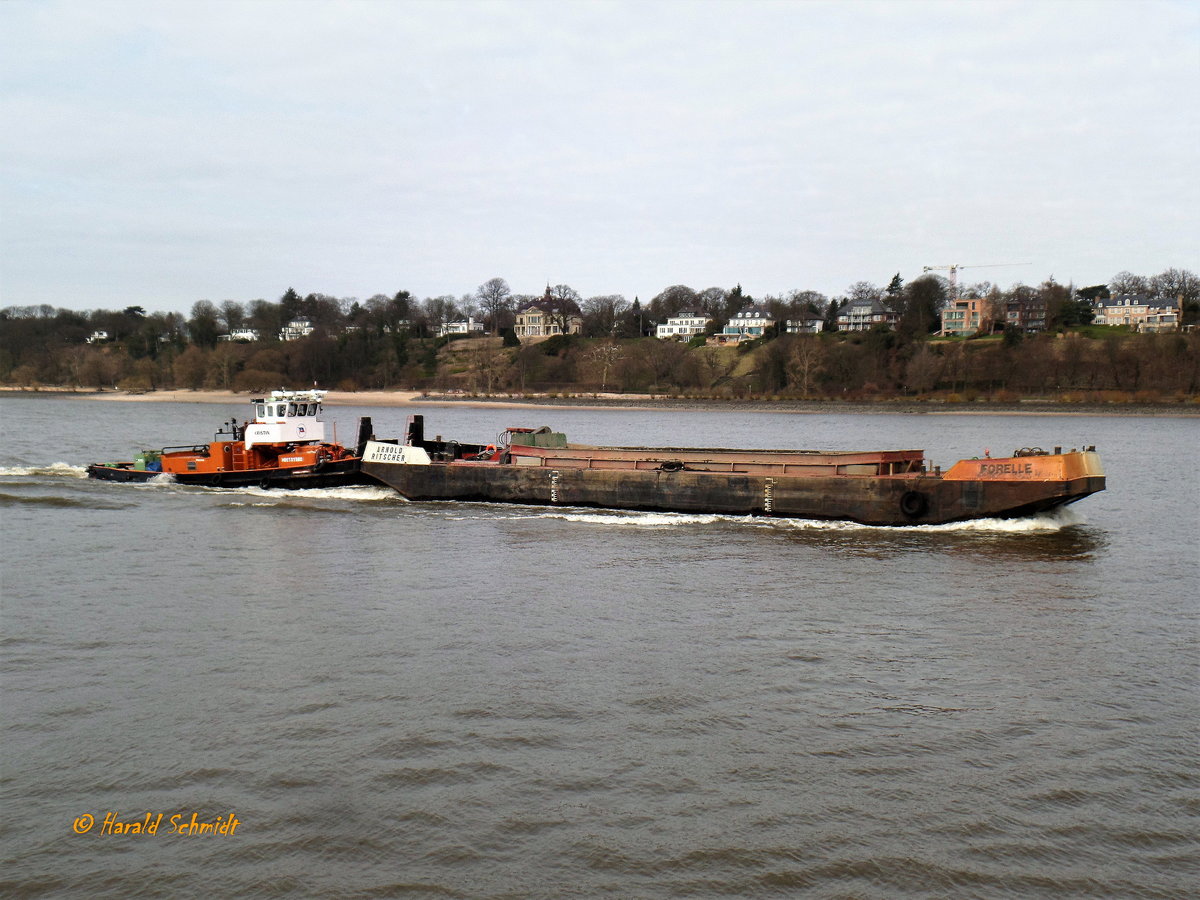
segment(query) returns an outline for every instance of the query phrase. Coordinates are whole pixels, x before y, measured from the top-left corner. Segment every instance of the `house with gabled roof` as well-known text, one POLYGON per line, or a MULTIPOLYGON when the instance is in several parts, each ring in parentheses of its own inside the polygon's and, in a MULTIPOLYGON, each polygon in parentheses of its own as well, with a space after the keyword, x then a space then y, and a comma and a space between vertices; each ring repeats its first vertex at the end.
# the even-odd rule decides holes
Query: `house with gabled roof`
POLYGON ((575 301, 553 297, 548 285, 545 295, 538 300, 530 302, 516 312, 515 318, 514 333, 519 340, 538 339, 561 334, 578 334, 582 332, 582 315, 575 301))
POLYGON ((716 337, 718 343, 737 343, 762 337, 766 333, 766 329, 774 325, 776 321, 767 311, 765 307, 757 304, 752 304, 743 308, 733 315, 722 331, 716 337))
POLYGON ((1177 299, 1152 298, 1146 295, 1126 293, 1103 299, 1098 298, 1093 305, 1095 315, 1094 324, 1105 325, 1125 325, 1135 331, 1150 332, 1175 331, 1180 325, 1180 305, 1177 299))

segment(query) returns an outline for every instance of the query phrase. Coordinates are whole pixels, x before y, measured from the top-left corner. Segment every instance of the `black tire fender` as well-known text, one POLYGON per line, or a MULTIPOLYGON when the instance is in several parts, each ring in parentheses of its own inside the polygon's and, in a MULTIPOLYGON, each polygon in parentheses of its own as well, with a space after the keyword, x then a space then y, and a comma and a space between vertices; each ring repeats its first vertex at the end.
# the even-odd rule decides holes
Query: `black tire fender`
POLYGON ((911 490, 904 493, 900 499, 900 510, 907 518, 914 519, 922 517, 927 513, 929 505, 927 496, 922 492, 911 490))

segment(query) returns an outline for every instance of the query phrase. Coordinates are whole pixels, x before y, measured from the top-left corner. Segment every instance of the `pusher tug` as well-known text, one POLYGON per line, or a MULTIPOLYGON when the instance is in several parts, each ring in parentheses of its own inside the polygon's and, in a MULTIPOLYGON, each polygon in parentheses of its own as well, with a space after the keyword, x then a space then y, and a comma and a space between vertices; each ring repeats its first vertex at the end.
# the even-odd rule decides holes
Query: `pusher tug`
POLYGON ((927 464, 922 450, 854 451, 761 450, 617 447, 568 444, 564 435, 548 429, 507 428, 493 444, 468 444, 424 437, 423 416, 410 416, 405 443, 368 440, 363 453, 362 471, 394 489, 409 500, 455 500, 853 521, 878 526, 929 525, 984 518, 1015 518, 1053 510, 1105 489, 1105 473, 1094 447, 1066 452, 1025 448, 1008 457, 960 460, 944 472, 927 464))
POLYGON ((177 483, 225 488, 256 486, 264 488, 322 488, 373 483, 360 472, 361 452, 371 434, 371 418, 362 416, 359 421, 357 446, 353 449, 325 440, 325 425, 321 418, 325 390, 290 391, 281 390, 253 400, 254 420, 239 425, 235 419, 223 423, 211 442, 188 446, 177 446, 139 452, 133 461, 91 464, 86 468, 89 478, 123 482, 145 482, 161 475, 170 475, 177 483))

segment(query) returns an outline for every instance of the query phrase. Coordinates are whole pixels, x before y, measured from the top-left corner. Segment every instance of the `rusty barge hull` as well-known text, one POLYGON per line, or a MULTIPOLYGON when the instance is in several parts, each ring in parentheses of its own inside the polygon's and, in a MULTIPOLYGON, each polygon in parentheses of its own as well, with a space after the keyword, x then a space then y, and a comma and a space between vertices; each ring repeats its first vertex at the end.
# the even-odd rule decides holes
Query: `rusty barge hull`
POLYGON ((1047 453, 1037 450, 1008 458, 961 460, 944 473, 926 466, 923 450, 840 452, 675 448, 592 447, 566 444, 564 436, 541 430, 549 442, 542 446, 530 429, 508 429, 512 444, 483 445, 424 439, 421 418, 415 416, 405 444, 369 441, 363 453, 362 471, 411 500, 480 502, 855 521, 878 526, 930 525, 982 518, 1015 518, 1049 511, 1105 489, 1104 471, 1094 450, 1047 453))
POLYGON ((946 482, 935 477, 778 477, 755 475, 734 476, 685 471, 624 471, 577 469, 546 470, 466 464, 437 463, 421 466, 366 462, 362 470, 412 501, 442 500, 761 516, 852 521, 870 525, 890 526, 946 523, 978 518, 1010 518, 1037 514, 1074 502, 1104 488, 1104 477, 1088 476, 1059 483, 1008 483, 946 482))

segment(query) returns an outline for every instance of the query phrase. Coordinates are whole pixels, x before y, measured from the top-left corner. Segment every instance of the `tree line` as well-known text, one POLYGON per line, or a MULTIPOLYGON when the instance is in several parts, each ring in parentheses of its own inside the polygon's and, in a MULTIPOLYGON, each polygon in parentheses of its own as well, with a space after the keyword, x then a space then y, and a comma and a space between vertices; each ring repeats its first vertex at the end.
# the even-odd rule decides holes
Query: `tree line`
MULTIPOLYGON (((1027 336, 1010 332, 1001 341, 967 346, 928 341, 950 296, 947 280, 930 274, 906 283, 897 275, 884 287, 860 280, 833 299, 806 289, 753 299, 741 289, 667 287, 645 304, 616 295, 583 298, 567 285, 549 286, 543 295, 515 295, 501 277, 484 282, 473 294, 416 299, 405 291, 358 300, 286 291, 278 301, 197 301, 189 314, 147 312, 141 307, 83 312, 47 307, 11 307, 0 311, 0 381, 16 385, 120 386, 134 390, 206 388, 250 390, 309 383, 354 389, 439 388, 485 392, 569 389, 700 392, 722 397, 758 394, 825 396, 1013 391, 1022 395, 1047 390, 1196 392, 1192 335, 1133 335, 1114 328, 1103 341, 1077 340, 1055 343, 1053 335, 1027 336), (649 339, 656 325, 687 309, 712 317, 711 333, 747 304, 758 304, 779 321, 818 318, 824 323, 821 336, 789 335, 781 324, 761 342, 732 349, 649 339), (555 315, 581 317, 584 335, 520 347, 510 330, 515 312, 534 302, 547 304, 555 315), (876 300, 898 313, 897 329, 839 334, 837 313, 856 300, 876 300), (501 340, 450 346, 436 335, 440 324, 476 316, 501 340), (280 341, 279 330, 296 318, 308 319, 314 330, 301 341, 280 341), (255 328, 262 339, 248 344, 220 340, 240 328, 255 328), (106 331, 108 343, 87 343, 91 335, 106 331)), ((1076 288, 1048 279, 1038 286, 1016 285, 1004 291, 987 282, 960 286, 959 297, 987 300, 999 325, 1008 302, 1038 303, 1046 310, 1047 330, 1054 333, 1089 322, 1093 299, 1117 293, 1183 298, 1185 321, 1200 316, 1200 281, 1188 271, 1172 269, 1151 278, 1120 273, 1105 285, 1076 288)))

